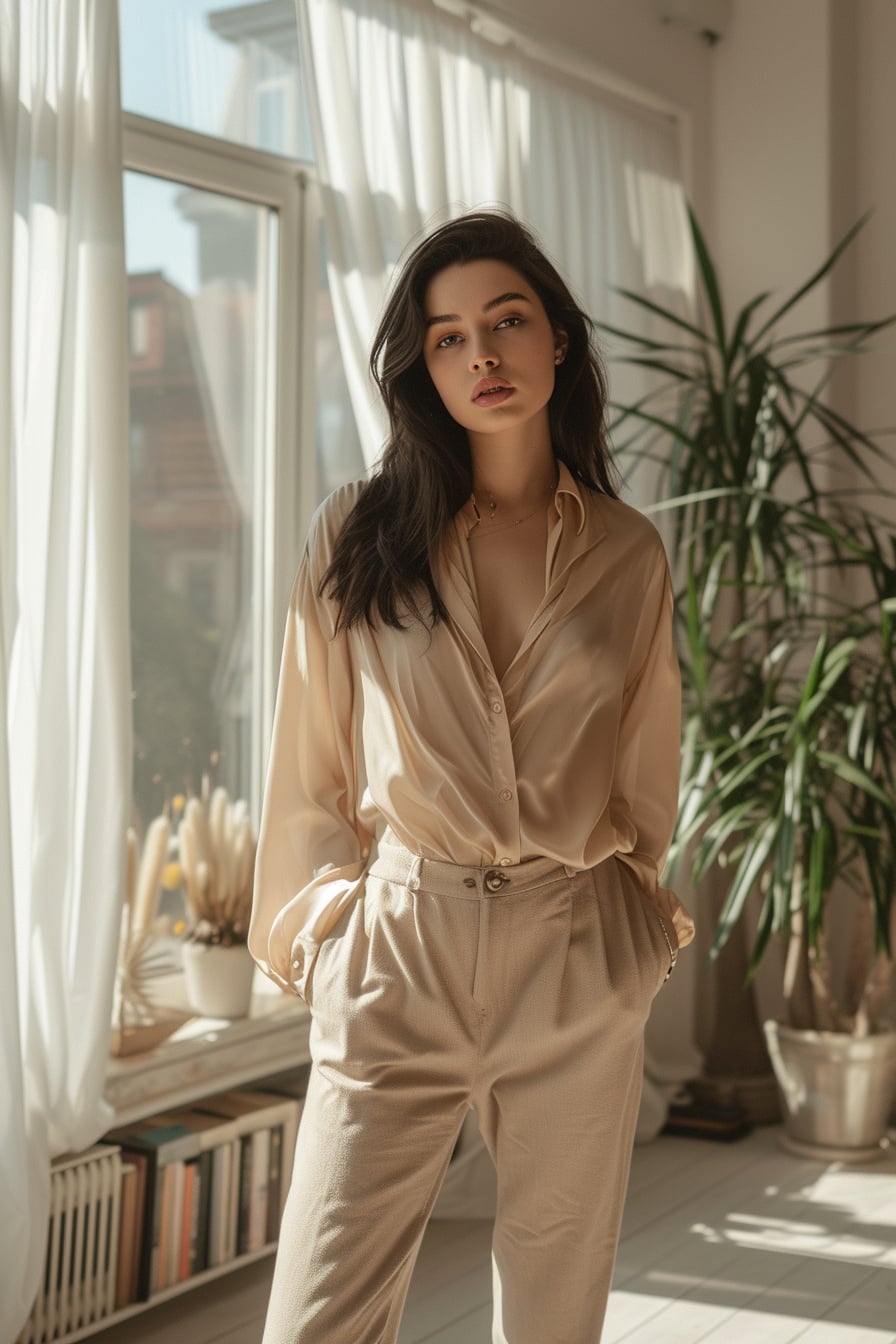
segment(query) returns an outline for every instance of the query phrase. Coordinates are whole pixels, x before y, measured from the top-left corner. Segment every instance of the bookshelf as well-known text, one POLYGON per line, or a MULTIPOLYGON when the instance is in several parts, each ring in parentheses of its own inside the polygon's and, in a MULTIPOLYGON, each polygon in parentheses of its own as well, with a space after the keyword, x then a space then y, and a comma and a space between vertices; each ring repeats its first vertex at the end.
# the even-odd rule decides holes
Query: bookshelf
MULTIPOLYGON (((254 992, 249 1017, 233 1020, 193 1018, 161 1045, 144 1054, 121 1058, 110 1058, 104 1093, 115 1114, 116 1126, 201 1099, 210 1093, 242 1086, 309 1063, 308 1040, 311 1013, 301 1000, 283 995, 274 989, 254 992)), ((165 1001, 177 1007, 177 987, 173 986, 165 1001)))
MULTIPOLYGON (((283 995, 258 975, 248 1017, 235 1020, 192 1018, 161 1044, 142 1054, 109 1059, 105 1096, 113 1112, 110 1131, 152 1120, 163 1112, 175 1112, 237 1089, 264 1087, 265 1081, 301 1073, 310 1062, 309 1045, 310 1012, 300 1000, 283 995)), ((36 1329, 30 1321, 16 1344, 75 1344, 176 1296, 273 1253, 277 1241, 269 1241, 153 1292, 148 1300, 132 1302, 86 1323, 53 1328, 50 1320, 36 1329)), ((158 985, 158 1001, 175 1008, 184 1006, 182 976, 173 972, 169 984, 158 985)))

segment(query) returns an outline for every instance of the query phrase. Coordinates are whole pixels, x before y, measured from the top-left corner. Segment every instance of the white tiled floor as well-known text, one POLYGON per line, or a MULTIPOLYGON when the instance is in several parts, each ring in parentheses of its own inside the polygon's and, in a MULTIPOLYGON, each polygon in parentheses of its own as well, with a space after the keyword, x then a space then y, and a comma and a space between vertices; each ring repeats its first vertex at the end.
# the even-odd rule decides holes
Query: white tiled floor
MULTIPOLYGON (((734 1145, 665 1137, 636 1150, 615 1279, 602 1344, 806 1344, 896 1344, 896 1155, 863 1168, 807 1161, 783 1152, 774 1129, 762 1129, 734 1145)), ((490 1224, 479 1222, 431 1222, 417 1261, 399 1344, 491 1344, 490 1224)), ((98 1344, 258 1344, 272 1265, 265 1261, 155 1309, 98 1336, 98 1344)))

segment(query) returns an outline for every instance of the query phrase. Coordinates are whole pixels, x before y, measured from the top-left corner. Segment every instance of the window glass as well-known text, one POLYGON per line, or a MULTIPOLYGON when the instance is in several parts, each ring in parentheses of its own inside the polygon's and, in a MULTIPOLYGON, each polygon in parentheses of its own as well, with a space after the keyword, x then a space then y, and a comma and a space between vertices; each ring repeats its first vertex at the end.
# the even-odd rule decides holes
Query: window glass
POLYGON ((119 0, 120 16, 122 102, 126 110, 209 135, 305 161, 313 159, 308 113, 298 43, 295 0, 119 0))
POLYGON ((131 608, 135 747, 134 798, 141 829, 177 794, 199 793, 205 771, 235 797, 250 796, 252 688, 258 675, 251 620, 255 577, 253 555, 258 487, 268 413, 262 401, 272 349, 263 337, 275 326, 268 309, 268 273, 276 252, 276 215, 266 207, 129 171, 124 177, 130 337, 131 608))

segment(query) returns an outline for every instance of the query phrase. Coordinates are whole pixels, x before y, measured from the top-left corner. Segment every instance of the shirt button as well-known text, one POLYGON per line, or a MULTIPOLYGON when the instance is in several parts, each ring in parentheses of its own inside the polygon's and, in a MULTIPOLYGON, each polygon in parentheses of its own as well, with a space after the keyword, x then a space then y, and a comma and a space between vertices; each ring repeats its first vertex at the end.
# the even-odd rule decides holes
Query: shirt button
POLYGON ((512 790, 506 788, 501 791, 499 797, 506 802, 513 800, 513 794, 512 790))
POLYGON ((299 969, 300 965, 300 963, 297 959, 292 962, 293 969, 299 969))
POLYGON ((491 703, 491 707, 492 711, 496 714, 501 714, 503 707, 501 702, 496 700, 491 703))
POLYGON ((499 861, 500 866, 511 866, 512 860, 508 857, 502 857, 499 861))

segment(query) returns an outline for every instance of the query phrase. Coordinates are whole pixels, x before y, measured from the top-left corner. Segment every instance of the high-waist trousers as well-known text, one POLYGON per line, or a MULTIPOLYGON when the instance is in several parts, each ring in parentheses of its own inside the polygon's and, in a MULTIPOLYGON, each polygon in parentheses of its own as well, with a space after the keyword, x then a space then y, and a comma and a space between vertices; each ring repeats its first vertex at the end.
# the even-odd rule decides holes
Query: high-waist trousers
POLYGON ((667 974, 673 933, 625 864, 613 857, 591 870, 573 871, 543 858, 508 867, 470 868, 423 860, 399 846, 383 845, 362 889, 316 952, 307 983, 312 1064, 274 1272, 263 1344, 394 1344, 421 1240, 468 1108, 475 1108, 481 1134, 496 1167, 497 1209, 492 1241, 494 1344, 597 1344, 600 1338, 617 1247, 642 1081, 643 1031, 652 1000, 667 974))

